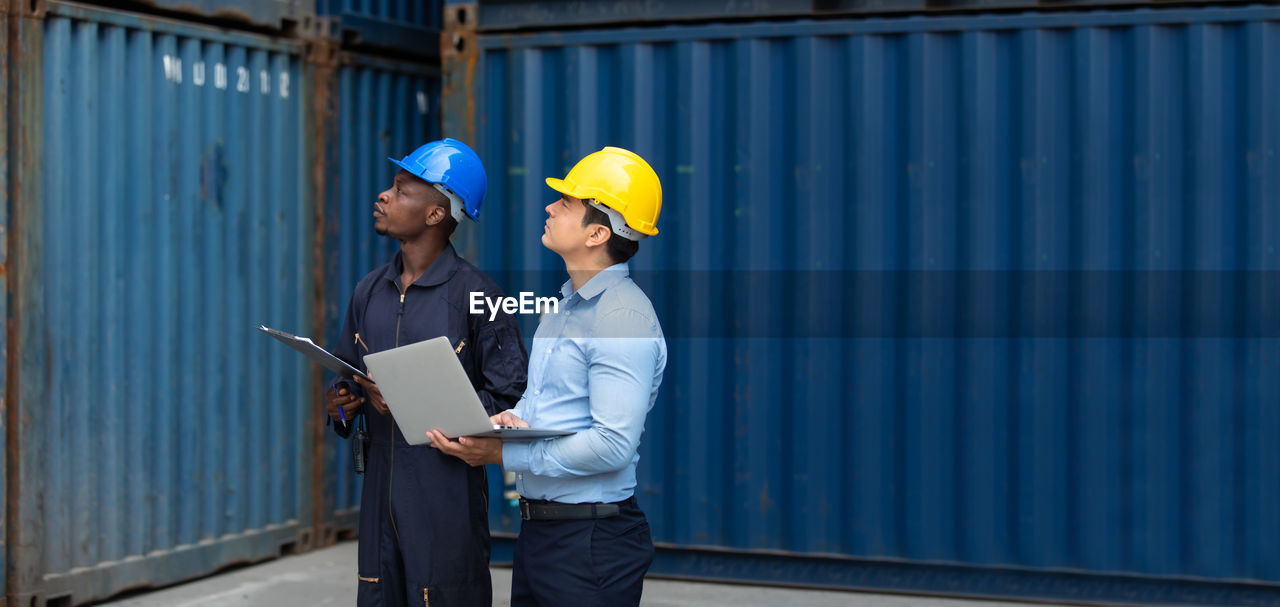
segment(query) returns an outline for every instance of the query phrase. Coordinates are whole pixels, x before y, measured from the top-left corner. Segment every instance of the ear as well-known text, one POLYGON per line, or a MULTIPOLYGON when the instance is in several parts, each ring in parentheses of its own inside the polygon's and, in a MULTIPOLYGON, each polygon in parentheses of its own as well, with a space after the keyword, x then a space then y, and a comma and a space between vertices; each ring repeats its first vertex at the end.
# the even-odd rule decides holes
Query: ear
POLYGON ((429 205, 425 220, 425 225, 432 226, 437 225, 443 222, 449 215, 447 211, 442 206, 436 205, 429 205))
POLYGON ((611 229, 600 224, 591 224, 587 230, 587 236, 585 244, 588 248, 599 246, 606 244, 612 235, 611 229))

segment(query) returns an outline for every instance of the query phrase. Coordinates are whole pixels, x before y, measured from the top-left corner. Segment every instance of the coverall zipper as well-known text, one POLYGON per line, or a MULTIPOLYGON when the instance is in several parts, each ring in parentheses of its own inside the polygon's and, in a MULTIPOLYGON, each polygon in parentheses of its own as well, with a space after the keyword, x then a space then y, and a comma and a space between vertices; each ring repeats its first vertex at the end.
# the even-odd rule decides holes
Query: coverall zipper
MULTIPOLYGON (((392 497, 393 493, 392 491, 394 479, 395 445, 395 424, 394 421, 390 426, 390 435, 391 455, 390 460, 391 468, 388 481, 388 506, 389 514, 395 536, 397 541, 398 546, 400 542, 398 528, 395 521, 392 497)), ((399 334, 401 322, 405 307, 404 303, 405 301, 406 289, 401 289, 400 294, 400 303, 397 315, 397 322, 395 334, 395 347, 399 346, 399 334)))

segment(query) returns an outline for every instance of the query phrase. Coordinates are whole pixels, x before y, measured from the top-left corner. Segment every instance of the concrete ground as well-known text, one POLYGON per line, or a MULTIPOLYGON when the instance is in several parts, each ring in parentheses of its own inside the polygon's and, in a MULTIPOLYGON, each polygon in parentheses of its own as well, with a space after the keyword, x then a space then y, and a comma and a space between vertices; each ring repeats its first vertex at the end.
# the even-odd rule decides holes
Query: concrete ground
MULTIPOLYGON (((220 607, 263 606, 273 607, 312 606, 349 606, 355 604, 356 543, 346 542, 332 547, 251 566, 168 588, 125 596, 103 604, 119 607, 220 607)), ((827 607, 1012 607, 1015 603, 932 598, 847 592, 800 590, 755 586, 685 582, 651 579, 646 580, 642 602, 643 607, 759 607, 798 606, 827 607)), ((494 607, 509 605, 510 568, 493 567, 494 607)))

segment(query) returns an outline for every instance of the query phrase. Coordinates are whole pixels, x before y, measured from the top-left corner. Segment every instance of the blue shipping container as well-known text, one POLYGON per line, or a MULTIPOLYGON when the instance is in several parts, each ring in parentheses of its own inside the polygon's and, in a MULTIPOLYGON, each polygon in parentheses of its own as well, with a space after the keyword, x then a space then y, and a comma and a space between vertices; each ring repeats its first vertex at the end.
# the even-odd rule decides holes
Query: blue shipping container
MULTIPOLYGON (((141 4, 165 11, 189 15, 201 19, 212 19, 239 22, 276 29, 286 29, 291 26, 300 28, 304 31, 312 31, 312 21, 316 15, 315 0, 135 0, 141 4)), ((88 3, 109 6, 119 6, 121 2, 110 0, 88 0, 88 3)))
MULTIPOLYGON (((624 145, 650 160, 665 183, 660 235, 644 242, 631 267, 659 310, 672 351, 665 381, 642 442, 638 494, 662 548, 655 573, 936 593, 1168 603, 1274 603, 1280 599, 1280 391, 1274 381, 1280 349, 1274 305, 1280 261, 1280 8, 1241 7, 688 26, 479 36, 478 67, 469 87, 449 88, 447 107, 477 106, 474 125, 446 115, 446 132, 473 131, 491 178, 489 196, 512 210, 487 216, 477 235, 480 267, 493 272, 507 291, 553 292, 564 278, 561 261, 539 244, 545 204, 555 197, 542 178, 563 175, 580 157, 605 145, 624 145)), ((496 529, 511 532, 518 518, 508 509, 496 529)))
POLYGON ((357 16, 389 22, 398 22, 405 25, 436 29, 440 28, 441 1, 433 0, 425 2, 412 0, 316 0, 316 10, 318 14, 337 16, 357 16))
POLYGON ((316 0, 316 15, 330 19, 335 30, 328 34, 347 43, 363 46, 371 46, 401 51, 424 57, 436 57, 439 51, 439 36, 442 20, 442 0, 316 0))
POLYGON ((13 108, 23 133, 12 232, 21 255, 12 271, 21 296, 7 316, 21 338, 16 367, 16 451, 11 455, 18 491, 7 501, 18 524, 8 537, 13 562, 9 591, 22 605, 59 597, 77 603, 105 597, 130 587, 166 584, 309 545, 311 519, 310 467, 315 378, 303 359, 252 330, 258 322, 307 335, 313 330, 311 212, 304 125, 309 96, 301 67, 301 44, 66 4, 49 2, 43 19, 22 19, 19 38, 24 49, 20 107, 13 108))

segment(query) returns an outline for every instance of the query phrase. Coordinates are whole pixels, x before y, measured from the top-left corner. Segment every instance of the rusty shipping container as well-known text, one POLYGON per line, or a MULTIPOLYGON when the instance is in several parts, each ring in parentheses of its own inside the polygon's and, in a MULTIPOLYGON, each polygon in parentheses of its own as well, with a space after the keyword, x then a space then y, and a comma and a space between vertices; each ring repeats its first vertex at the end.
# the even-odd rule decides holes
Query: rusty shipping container
MULTIPOLYGON (((0 152, 0 177, 8 204, 1 231, 5 296, 5 434, 4 592, 17 605, 76 604, 103 599, 122 591, 166 584, 332 542, 336 531, 352 532, 359 491, 343 446, 326 433, 318 403, 321 372, 252 329, 260 323, 327 341, 357 278, 387 258, 393 246, 373 236, 363 211, 389 177, 385 156, 402 154, 439 133, 439 67, 429 61, 355 53, 316 27, 313 1, 144 2, 131 12, 76 3, 39 0, 8 5, 0 78, 16 80, 0 106, 13 128, 0 152)), ((430 28, 439 18, 412 6, 408 15, 430 28)))
POLYGON ((313 331, 312 215, 306 122, 309 98, 301 43, 62 2, 21 3, 13 33, 17 93, 9 116, 20 131, 8 139, 17 162, 10 170, 9 269, 7 412, 7 596, 22 605, 83 603, 134 587, 159 585, 310 547, 312 521, 310 424, 315 418, 314 378, 302 359, 254 332, 258 322, 307 335, 313 331))

